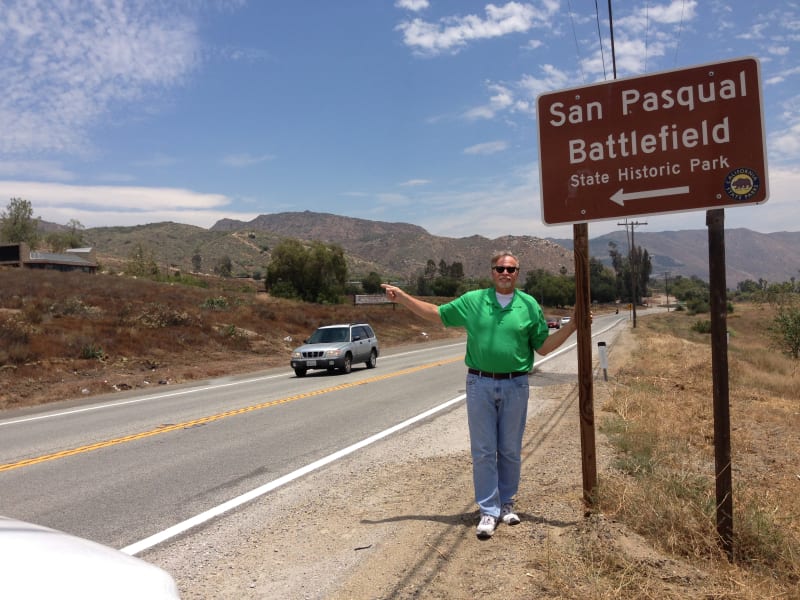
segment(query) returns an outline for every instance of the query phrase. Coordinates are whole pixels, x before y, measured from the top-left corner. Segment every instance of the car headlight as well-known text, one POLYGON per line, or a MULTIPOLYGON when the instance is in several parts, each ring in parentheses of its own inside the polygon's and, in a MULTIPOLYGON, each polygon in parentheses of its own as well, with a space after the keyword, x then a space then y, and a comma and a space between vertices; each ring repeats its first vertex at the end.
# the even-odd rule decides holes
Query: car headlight
POLYGON ((335 358, 340 356, 341 354, 341 350, 337 349, 333 349, 335 350, 330 350, 326 351, 325 356, 328 358, 335 358))
POLYGON ((298 359, 302 358, 302 353, 298 351, 293 351, 291 355, 291 358, 294 359, 298 359))

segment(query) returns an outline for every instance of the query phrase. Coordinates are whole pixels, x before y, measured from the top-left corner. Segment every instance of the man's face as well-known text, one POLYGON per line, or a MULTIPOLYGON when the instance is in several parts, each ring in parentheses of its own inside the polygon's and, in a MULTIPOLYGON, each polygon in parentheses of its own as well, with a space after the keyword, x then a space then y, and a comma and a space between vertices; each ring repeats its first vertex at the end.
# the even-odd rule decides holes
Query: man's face
POLYGON ((518 267, 518 263, 512 256, 502 256, 492 268, 492 277, 496 290, 502 293, 510 293, 514 290, 519 273, 518 267), (505 267, 514 267, 514 273, 509 273, 505 267), (503 267, 502 273, 496 269, 503 267))

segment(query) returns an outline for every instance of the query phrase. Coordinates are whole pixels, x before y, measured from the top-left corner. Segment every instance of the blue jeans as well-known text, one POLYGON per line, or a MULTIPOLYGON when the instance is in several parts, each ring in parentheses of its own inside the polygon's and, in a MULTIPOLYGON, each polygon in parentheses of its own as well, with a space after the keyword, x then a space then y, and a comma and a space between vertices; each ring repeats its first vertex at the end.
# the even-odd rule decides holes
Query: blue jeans
POLYGON ((529 393, 528 376, 522 376, 510 379, 496 380, 468 373, 466 385, 466 398, 471 450, 473 465, 473 478, 476 501, 482 514, 498 517, 503 504, 512 502, 519 486, 521 467, 521 446, 526 422, 529 393))

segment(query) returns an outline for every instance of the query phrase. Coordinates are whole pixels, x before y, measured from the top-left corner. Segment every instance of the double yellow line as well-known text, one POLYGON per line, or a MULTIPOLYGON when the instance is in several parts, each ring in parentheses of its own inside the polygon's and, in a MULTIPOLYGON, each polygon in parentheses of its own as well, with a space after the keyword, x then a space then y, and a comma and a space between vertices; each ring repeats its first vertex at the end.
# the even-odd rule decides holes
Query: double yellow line
POLYGON ((206 424, 226 418, 268 408, 298 400, 356 387, 362 385, 409 374, 463 360, 463 357, 457 357, 369 378, 300 394, 290 396, 280 399, 253 405, 175 424, 161 425, 151 430, 111 439, 5 464, 0 465, 0 472, 8 471, 97 450, 162 434, 206 424))

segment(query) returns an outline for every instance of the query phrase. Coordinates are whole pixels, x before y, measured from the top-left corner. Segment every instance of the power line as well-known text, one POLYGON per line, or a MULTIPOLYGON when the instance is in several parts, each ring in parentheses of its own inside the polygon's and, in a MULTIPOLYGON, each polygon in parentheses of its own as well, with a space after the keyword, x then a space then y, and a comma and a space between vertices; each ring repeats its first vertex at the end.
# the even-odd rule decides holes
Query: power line
POLYGON ((646 2, 645 7, 646 24, 645 31, 645 49, 644 68, 644 72, 647 72, 648 47, 649 22, 649 2, 646 2))
POLYGON ((611 0, 608 0, 609 26, 610 31, 611 49, 612 57, 613 75, 613 79, 616 80, 617 78, 616 62, 615 55, 615 48, 613 26, 613 17, 612 13, 611 0))
MULTIPOLYGON (((580 52, 577 34, 570 0, 568 0, 568 9, 575 43, 576 51, 576 58, 579 68, 581 72, 582 79, 584 84, 586 84, 586 78, 583 69, 582 62, 580 58, 580 52)), ((605 71, 605 65, 604 68, 605 71)))
POLYGON ((595 0, 595 4, 596 20, 598 36, 601 55, 602 62, 603 66, 604 80, 607 79, 604 52, 603 42, 600 27, 599 9, 597 0, 595 0))
POLYGON ((676 40, 675 49, 674 65, 677 65, 677 61, 678 51, 680 45, 680 41, 684 20, 685 0, 683 0, 681 8, 681 17, 676 40))

